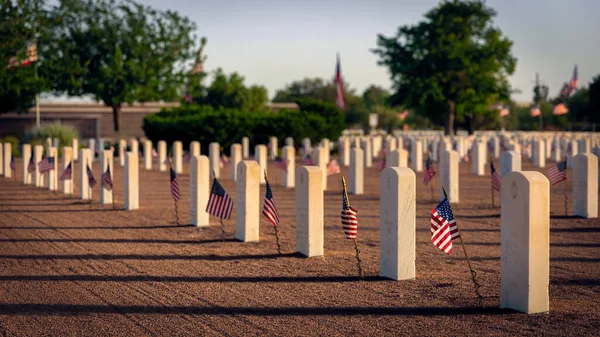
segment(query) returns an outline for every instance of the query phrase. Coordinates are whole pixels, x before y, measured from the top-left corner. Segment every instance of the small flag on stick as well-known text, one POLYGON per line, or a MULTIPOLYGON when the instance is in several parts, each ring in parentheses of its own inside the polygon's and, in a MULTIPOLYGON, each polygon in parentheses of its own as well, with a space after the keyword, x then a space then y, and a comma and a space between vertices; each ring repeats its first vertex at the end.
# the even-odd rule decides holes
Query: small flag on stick
POLYGON ((430 182, 435 175, 436 173, 435 168, 434 168, 431 160, 430 157, 428 157, 425 164, 425 169, 423 173, 423 183, 426 185, 430 182))
POLYGON ((33 173, 35 170, 35 166, 34 157, 35 156, 31 155, 30 160, 28 164, 28 165, 27 169, 28 173, 33 173))
POLYGON ((501 186, 501 178, 499 174, 496 170, 493 163, 494 162, 490 162, 491 172, 491 184, 493 189, 499 192, 500 192, 501 186))
POLYGON ((68 166, 64 169, 60 177, 59 178, 60 181, 69 180, 73 179, 72 178, 72 162, 70 162, 68 166))
POLYGON ((383 157, 376 162, 374 166, 377 171, 380 172, 382 172, 384 168, 385 170, 386 164, 386 159, 387 158, 383 157))
POLYGON ((209 214, 217 217, 223 219, 229 219, 233 208, 233 202, 219 182, 215 177, 213 183, 206 210, 209 214))
POLYGON ((39 172, 41 173, 45 173, 50 171, 54 169, 55 158, 53 157, 46 157, 48 158, 43 158, 38 164, 39 172))
POLYGON ((10 169, 13 171, 16 171, 16 167, 14 159, 15 158, 11 155, 10 165, 10 169))
POLYGON ((452 251, 452 241, 460 236, 456 224, 448 199, 444 198, 440 204, 431 212, 431 239, 433 244, 449 255, 452 251))
POLYGON ((89 165, 86 165, 86 171, 88 176, 88 180, 89 188, 93 188, 97 182, 96 181, 94 177, 93 173, 89 165))
POLYGON ((107 166, 107 168, 105 172, 101 175, 101 187, 105 188, 106 190, 111 191, 113 187, 113 184, 111 176, 110 167, 111 166, 107 166))
POLYGON ((357 241, 357 231, 358 227, 357 212, 354 208, 350 207, 346 184, 344 177, 342 175, 341 179, 342 185, 342 196, 343 200, 342 205, 341 220, 344 232, 346 239, 353 240, 354 244, 355 252, 355 257, 357 262, 358 276, 362 279, 364 272, 363 274, 362 262, 359 255, 360 251, 357 241))
POLYGON ((287 172, 289 161, 289 160, 281 158, 282 157, 276 157, 275 160, 275 165, 276 167, 281 169, 286 172, 287 172))
POLYGON ((337 161, 338 160, 333 159, 328 163, 327 167, 326 172, 327 170, 327 176, 335 175, 340 173, 341 171, 340 167, 337 161))
POLYGON ((310 166, 314 165, 314 163, 312 159, 311 158, 310 154, 307 154, 305 158, 303 160, 303 165, 306 166, 310 166))
POLYGON ((279 234, 278 229, 278 225, 280 221, 279 214, 276 207, 273 197, 272 190, 267 178, 265 170, 264 174, 266 183, 266 191, 263 209, 263 214, 273 225, 275 231, 277 247, 278 253, 281 254, 281 247, 279 234))
POLYGON ((170 166, 170 184, 171 194, 172 196, 175 201, 179 201, 181 197, 180 192, 179 186, 174 169, 170 166))
POLYGON ((547 176, 552 186, 566 180, 567 178, 567 168, 566 159, 565 161, 558 163, 547 170, 547 176))

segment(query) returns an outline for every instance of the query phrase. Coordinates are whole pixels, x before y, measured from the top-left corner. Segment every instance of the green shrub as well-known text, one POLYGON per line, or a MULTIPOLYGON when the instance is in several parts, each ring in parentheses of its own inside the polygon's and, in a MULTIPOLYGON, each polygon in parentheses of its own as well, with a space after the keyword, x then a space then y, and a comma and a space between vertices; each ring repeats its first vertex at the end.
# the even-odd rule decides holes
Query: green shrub
POLYGON ((13 157, 17 157, 21 156, 20 146, 20 142, 18 137, 9 135, 2 138, 0 138, 0 143, 10 143, 11 145, 11 149, 12 155, 13 157))
POLYGON ((29 143, 33 145, 45 145, 46 138, 58 138, 59 142, 59 152, 63 146, 72 146, 72 142, 74 138, 79 138, 78 132, 72 126, 64 125, 57 123, 52 123, 50 124, 44 124, 39 127, 41 128, 33 128, 24 133, 21 139, 22 143, 29 143))
POLYGON ((309 138, 314 142, 324 138, 334 140, 338 138, 345 127, 343 113, 333 105, 323 104, 306 103, 305 108, 298 111, 281 110, 277 113, 267 112, 257 112, 249 113, 231 109, 220 109, 216 110, 209 106, 187 105, 163 110, 156 114, 149 115, 144 119, 143 126, 146 137, 156 143, 160 140, 165 140, 169 145, 178 140, 183 142, 185 147, 192 141, 196 140, 201 143, 203 153, 207 152, 209 143, 217 142, 221 145, 224 152, 229 153, 230 144, 241 142, 242 137, 247 136, 253 145, 268 143, 268 138, 272 136, 277 137, 281 144, 287 136, 296 139, 309 138), (306 110, 309 106, 313 111, 306 110))

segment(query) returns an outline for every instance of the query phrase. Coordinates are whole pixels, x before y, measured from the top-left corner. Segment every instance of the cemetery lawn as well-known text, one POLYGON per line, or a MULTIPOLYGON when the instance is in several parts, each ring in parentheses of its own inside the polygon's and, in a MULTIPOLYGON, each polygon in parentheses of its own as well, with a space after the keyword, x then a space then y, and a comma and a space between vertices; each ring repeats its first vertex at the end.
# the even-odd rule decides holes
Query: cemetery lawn
MULTIPOLYGON (((597 335, 600 324, 600 220, 564 216, 564 189, 568 187, 570 212, 571 169, 568 181, 551 188, 550 313, 527 315, 499 309, 500 279, 500 219, 499 194, 495 195, 495 208, 491 207, 489 166, 484 177, 469 175, 470 163, 460 163, 460 204, 452 206, 480 285, 486 309, 479 309, 462 249, 455 243, 454 252, 448 256, 432 245, 429 237, 430 212, 436 203, 432 201, 430 187, 421 183, 422 173, 417 174, 416 280, 394 281, 379 278, 379 173, 373 169, 365 169, 365 195, 350 197, 351 205, 358 210, 360 255, 366 274, 365 280, 358 280, 353 243, 345 238, 340 224, 341 198, 340 175, 329 177, 329 188, 325 195, 325 257, 305 258, 295 255, 295 190, 281 188, 281 171, 269 162, 269 178, 282 221, 280 227, 283 255, 277 254, 273 227, 262 216, 259 243, 243 243, 234 241, 235 213, 225 223, 226 236, 223 241, 218 221, 214 218, 210 227, 198 229, 188 225, 176 226, 168 172, 145 171, 140 164, 140 210, 128 212, 99 204, 99 186, 94 187, 92 204, 44 189, 24 185, 11 179, 0 178, 0 335, 236 335, 315 335, 336 336, 357 335, 373 336, 384 335, 597 335)), ((183 174, 178 175, 183 200, 178 205, 182 224, 189 223, 189 166, 185 165, 183 174)), ((123 170, 115 159, 116 207, 123 207, 123 170)), ((235 202, 235 184, 230 178, 230 164, 221 171, 223 185, 235 202)), ((440 173, 432 181, 437 200, 440 173)), ((523 166, 527 171, 533 169, 530 161, 525 160, 523 166)), ((17 159, 17 175, 21 177, 21 162, 17 159)), ((93 175, 101 177, 96 162, 93 175)), ((348 176, 348 167, 342 167, 342 173, 348 176)), ((261 209, 265 185, 261 189, 261 209)), ((79 177, 78 165, 74 177, 79 177)))

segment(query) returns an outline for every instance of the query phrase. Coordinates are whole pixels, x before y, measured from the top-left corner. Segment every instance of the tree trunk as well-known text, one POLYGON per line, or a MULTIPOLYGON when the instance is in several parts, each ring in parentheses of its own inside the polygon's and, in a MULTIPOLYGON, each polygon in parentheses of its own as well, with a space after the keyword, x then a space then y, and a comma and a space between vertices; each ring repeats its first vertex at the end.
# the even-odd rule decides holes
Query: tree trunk
POLYGON ((454 128, 455 108, 455 102, 449 99, 448 104, 448 109, 446 117, 445 126, 445 135, 448 136, 454 135, 454 128))
POLYGON ((121 106, 120 104, 118 105, 113 105, 111 106, 113 113, 114 131, 118 134, 120 130, 121 122, 121 106))

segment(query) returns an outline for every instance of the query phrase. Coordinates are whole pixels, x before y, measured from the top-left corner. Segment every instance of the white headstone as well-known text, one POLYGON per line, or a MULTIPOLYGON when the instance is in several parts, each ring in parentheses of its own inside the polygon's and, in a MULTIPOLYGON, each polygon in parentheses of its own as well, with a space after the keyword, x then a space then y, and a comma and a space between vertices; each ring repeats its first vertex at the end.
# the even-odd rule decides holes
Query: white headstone
POLYGON ((331 148, 330 147, 330 143, 329 139, 325 138, 323 138, 321 142, 321 147, 323 148, 325 155, 325 162, 329 163, 330 159, 330 152, 331 148))
POLYGON ((97 152, 97 146, 96 141, 94 138, 90 138, 88 141, 88 148, 91 149, 92 153, 92 159, 93 161, 97 152))
POLYGON ((62 164, 58 172, 59 175, 62 175, 62 172, 71 164, 71 179, 66 179, 62 181, 62 191, 64 194, 73 195, 73 181, 75 176, 74 172, 75 170, 75 166, 73 162, 72 164, 73 158, 73 147, 63 147, 62 156, 62 164))
POLYGON ((242 161, 242 145, 240 144, 232 144, 230 148, 231 166, 231 176, 233 181, 237 181, 237 167, 239 162, 242 161))
POLYGON ((296 251, 308 257, 321 256, 324 254, 324 211, 322 181, 323 173, 319 167, 311 166, 303 166, 296 169, 296 251))
POLYGON ((340 164, 344 166, 349 166, 350 162, 350 141, 349 139, 344 137, 345 138, 342 138, 339 145, 340 159, 341 163, 340 164))
POLYGON ((521 155, 515 151, 503 151, 500 157, 500 173, 502 178, 507 174, 514 171, 521 171, 521 155))
POLYGON ((158 151, 157 155, 158 161, 157 165, 160 172, 164 172, 167 171, 168 166, 167 157, 167 145, 166 141, 159 141, 158 144, 158 151))
POLYGON ((288 146, 294 147, 294 139, 291 137, 286 137, 285 140, 285 145, 288 146))
POLYGON ((423 145, 421 141, 413 139, 411 145, 411 152, 410 156, 411 164, 412 169, 416 172, 422 172, 423 168, 423 145))
POLYGON ((23 162, 22 169, 22 177, 23 184, 32 184, 33 182, 33 173, 28 172, 28 165, 32 157, 32 149, 30 144, 23 144, 22 151, 23 162))
POLYGON ((479 141, 475 141, 472 147, 472 173, 475 175, 481 176, 485 175, 486 153, 485 143, 479 141))
POLYGON ((138 140, 134 138, 131 138, 130 141, 130 152, 131 152, 135 153, 138 157, 139 159, 139 144, 138 140))
POLYGON ((440 199, 444 199, 443 187, 445 188, 448 195, 448 199, 450 203, 459 203, 459 175, 458 152, 453 150, 448 152, 444 151, 442 152, 440 164, 440 199))
POLYGON ((274 160, 278 155, 278 138, 276 137, 270 137, 269 140, 269 158, 270 160, 274 160))
POLYGON ((153 145, 151 141, 149 140, 145 140, 143 144, 144 154, 144 167, 147 171, 152 169, 152 155, 153 145))
POLYGON ((181 141, 175 141, 173 144, 173 150, 172 148, 173 154, 172 163, 174 171, 177 173, 182 173, 183 171, 183 145, 181 141))
POLYGON ((191 141, 189 145, 190 159, 190 163, 191 161, 191 157, 194 156, 199 156, 201 155, 200 142, 196 141, 191 141))
POLYGON ((324 191, 327 190, 327 164, 328 164, 326 160, 326 149, 322 147, 316 147, 313 151, 312 159, 313 161, 315 166, 317 166, 322 170, 323 174, 322 182, 324 191))
POLYGON ((365 168, 369 168, 372 167, 372 148, 371 143, 369 138, 364 138, 361 142, 361 147, 363 151, 363 155, 364 165, 365 168))
POLYGON ((73 138, 72 142, 73 154, 73 160, 76 161, 78 160, 79 156, 79 145, 78 140, 77 138, 73 138))
POLYGON ((573 215, 588 218, 598 218, 598 157, 590 153, 581 153, 573 158, 573 215))
POLYGON ((545 141, 542 139, 538 139, 533 142, 533 161, 535 166, 539 168, 544 168, 545 166, 546 153, 545 148, 545 141))
POLYGON ((220 147, 219 143, 215 142, 213 142, 209 144, 209 163, 211 172, 210 173, 211 179, 214 178, 220 178, 220 147))
MULTIPOLYGON (((80 152, 79 169, 80 177, 80 181, 79 185, 80 189, 80 198, 84 200, 92 200, 92 191, 89 185, 87 170, 88 165, 91 170, 93 170, 92 163, 93 154, 91 149, 81 149, 80 152)), ((99 177, 93 177, 98 181, 99 177)))
POLYGON ((577 155, 578 153, 578 146, 577 142, 573 140, 573 141, 568 142, 569 147, 570 151, 568 151, 566 161, 567 159, 567 166, 568 168, 572 168, 572 165, 573 157, 577 155))
POLYGON ((7 178, 11 178, 12 174, 12 169, 10 168, 10 164, 12 156, 12 147, 11 143, 6 142, 5 144, 0 143, 0 147, 2 147, 4 151, 0 151, 0 153, 2 153, 3 160, 2 161, 2 170, 0 170, 1 174, 3 170, 3 175, 7 178))
POLYGON ((416 242, 416 175, 410 168, 387 167, 383 170, 380 176, 380 276, 398 280, 415 279, 416 242))
POLYGON ((58 189, 58 178, 57 174, 58 168, 58 152, 57 148, 51 147, 48 156, 48 158, 52 158, 54 159, 53 168, 47 174, 47 178, 48 178, 46 186, 49 190, 53 191, 57 191, 58 189))
POLYGON ((39 165, 38 165, 42 158, 44 150, 44 147, 41 145, 35 145, 34 150, 34 163, 35 167, 34 174, 34 183, 36 187, 43 187, 44 185, 44 176, 39 170, 39 165))
MULTIPOLYGON (((104 174, 107 170, 108 167, 110 167, 110 172, 111 178, 114 182, 114 173, 113 156, 113 152, 110 150, 104 150, 100 155, 100 166, 101 170, 100 175, 104 174)), ((111 204, 113 201, 113 194, 112 190, 113 189, 109 190, 102 186, 102 180, 99 176, 98 183, 100 186, 100 204, 111 204)))
POLYGON ((591 152, 590 139, 588 138, 583 138, 578 140, 578 153, 589 153, 591 152))
POLYGON ((282 150, 282 159, 288 161, 287 170, 282 171, 282 181, 283 187, 291 188, 295 187, 295 148, 292 146, 285 146, 282 150))
POLYGON ((127 151, 127 143, 125 139, 120 139, 118 144, 119 148, 119 160, 121 167, 124 167, 125 163, 125 159, 127 151))
POLYGON ((237 165, 238 173, 238 178, 236 184, 236 230, 235 235, 236 239, 245 242, 259 242, 260 200, 260 180, 261 172, 259 164, 255 161, 242 161, 237 165))
POLYGON ((124 206, 126 210, 134 210, 139 208, 139 163, 138 154, 131 152, 126 153, 126 158, 124 172, 125 176, 124 191, 124 206))
POLYGON ((191 167, 190 170, 190 220, 192 225, 199 227, 209 226, 209 214, 206 210, 210 194, 210 169, 208 156, 192 155, 190 162, 191 167))
POLYGON ((363 150, 359 148, 353 148, 350 152, 350 174, 348 188, 348 193, 356 195, 360 195, 364 193, 364 167, 363 150))
POLYGON ((558 162, 562 160, 562 156, 560 142, 559 138, 555 137, 552 143, 552 150, 551 159, 556 162, 558 162))
POLYGON ((247 137, 242 137, 242 153, 243 159, 245 159, 249 158, 249 138, 247 137))
POLYGON ((548 293, 549 277, 550 204, 549 181, 542 173, 529 171, 516 171, 508 174, 502 179, 501 198, 501 289, 500 304, 501 308, 508 308, 527 313, 537 313, 549 311, 549 297, 548 293))
POLYGON ((261 174, 259 178, 261 184, 265 184, 266 180, 265 182, 264 172, 267 172, 267 146, 265 145, 256 145, 255 148, 255 161, 258 162, 260 169, 261 174))

